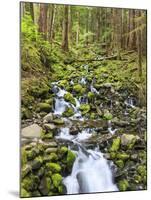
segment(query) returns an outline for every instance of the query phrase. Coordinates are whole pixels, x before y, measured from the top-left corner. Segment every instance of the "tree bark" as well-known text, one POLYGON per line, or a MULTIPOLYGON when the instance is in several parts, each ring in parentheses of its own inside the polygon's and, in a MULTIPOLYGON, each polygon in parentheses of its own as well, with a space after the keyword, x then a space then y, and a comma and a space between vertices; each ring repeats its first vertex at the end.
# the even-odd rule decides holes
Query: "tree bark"
POLYGON ((40 31, 43 35, 44 39, 47 39, 47 12, 48 8, 47 4, 40 4, 40 9, 39 24, 39 33, 40 31))
POLYGON ((66 53, 69 49, 69 44, 67 43, 69 43, 68 39, 69 23, 68 14, 69 10, 68 5, 65 5, 64 8, 64 25, 63 30, 64 28, 63 35, 62 48, 66 53))

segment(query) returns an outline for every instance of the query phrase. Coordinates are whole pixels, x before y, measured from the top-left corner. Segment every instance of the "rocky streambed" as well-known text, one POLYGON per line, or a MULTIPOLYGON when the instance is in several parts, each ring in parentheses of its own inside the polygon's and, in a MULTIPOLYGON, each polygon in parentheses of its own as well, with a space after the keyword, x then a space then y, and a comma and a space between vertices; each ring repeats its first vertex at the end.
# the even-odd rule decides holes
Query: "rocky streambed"
POLYGON ((37 104, 33 106, 35 110, 33 118, 28 118, 27 110, 24 109, 23 115, 21 137, 21 197, 54 195, 99 192, 137 190, 142 190, 146 189, 146 122, 146 111, 145 107, 139 107, 138 97, 134 91, 121 85, 116 77, 110 79, 105 71, 101 73, 101 77, 97 73, 98 69, 89 68, 85 64, 75 73, 71 73, 70 76, 55 82, 50 82, 48 92, 43 99, 38 96, 37 104))

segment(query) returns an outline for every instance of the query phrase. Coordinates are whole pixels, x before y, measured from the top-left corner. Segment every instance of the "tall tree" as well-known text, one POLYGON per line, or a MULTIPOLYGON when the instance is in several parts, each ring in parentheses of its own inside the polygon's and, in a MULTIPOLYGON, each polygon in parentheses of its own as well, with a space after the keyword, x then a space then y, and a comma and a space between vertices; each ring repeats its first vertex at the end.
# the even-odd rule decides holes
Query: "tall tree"
POLYGON ((39 24, 39 32, 43 33, 44 38, 46 39, 47 37, 47 12, 48 8, 47 4, 40 4, 40 9, 39 24))
POLYGON ((69 41, 67 40, 69 40, 68 36, 69 26, 69 9, 68 5, 65 5, 64 8, 64 16, 63 31, 63 37, 62 44, 62 48, 64 51, 68 51, 69 49, 69 41))

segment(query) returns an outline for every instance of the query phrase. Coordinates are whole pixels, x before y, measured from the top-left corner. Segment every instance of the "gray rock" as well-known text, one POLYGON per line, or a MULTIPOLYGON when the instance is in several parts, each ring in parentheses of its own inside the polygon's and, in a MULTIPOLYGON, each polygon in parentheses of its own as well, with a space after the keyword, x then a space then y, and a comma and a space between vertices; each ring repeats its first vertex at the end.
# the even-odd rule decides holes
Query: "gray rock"
POLYGON ((43 118, 43 122, 46 123, 51 122, 53 119, 53 115, 54 114, 50 113, 48 114, 43 118))
POLYGON ((53 153, 57 152, 57 148, 52 148, 54 147, 50 148, 47 148, 45 152, 48 154, 51 153, 53 153))
POLYGON ((126 146, 130 144, 135 143, 135 141, 140 139, 139 136, 134 135, 130 134, 123 134, 121 137, 121 145, 126 146))
POLYGON ((47 131, 55 129, 56 127, 54 124, 50 123, 48 124, 44 124, 44 127, 47 131))
POLYGON ((22 129, 21 134, 22 137, 29 138, 40 138, 42 132, 42 128, 38 125, 36 124, 32 124, 34 125, 31 125, 22 129))

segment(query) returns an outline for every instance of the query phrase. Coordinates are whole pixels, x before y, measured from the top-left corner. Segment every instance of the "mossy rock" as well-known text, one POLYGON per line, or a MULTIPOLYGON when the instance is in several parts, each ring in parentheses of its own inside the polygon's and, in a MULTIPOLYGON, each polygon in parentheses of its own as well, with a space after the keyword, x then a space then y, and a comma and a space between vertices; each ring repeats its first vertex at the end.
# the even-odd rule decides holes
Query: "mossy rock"
POLYGON ((108 110, 104 110, 104 113, 103 118, 107 120, 111 120, 113 117, 113 116, 108 110))
POLYGON ((120 148, 120 144, 121 142, 120 137, 116 137, 118 138, 113 139, 112 145, 110 149, 108 150, 111 152, 117 152, 120 148))
POLYGON ((42 81, 40 87, 38 84, 31 87, 29 91, 29 95, 30 94, 35 97, 38 98, 46 98, 49 93, 49 87, 43 82, 42 84, 42 81))
POLYGON ((137 169, 138 174, 142 175, 140 176, 143 177, 147 175, 146 166, 144 165, 139 165, 137 169))
POLYGON ((142 177, 139 175, 134 175, 134 180, 136 184, 137 182, 137 184, 142 182, 142 177))
POLYGON ((29 164, 27 164, 23 166, 21 170, 21 177, 23 178, 30 173, 32 168, 31 167, 29 164))
POLYGON ((79 109, 80 109, 83 115, 84 115, 90 111, 90 105, 88 104, 81 104, 79 109))
POLYGON ((32 114, 31 110, 30 110, 26 108, 21 108, 21 118, 24 119, 28 119, 32 118, 32 114))
POLYGON ((59 164, 51 162, 52 163, 46 163, 46 167, 49 172, 49 170, 55 173, 62 171, 61 170, 61 166, 59 164))
POLYGON ((38 188, 42 195, 48 195, 49 191, 50 193, 52 182, 50 177, 45 177, 45 176, 41 179, 40 183, 39 188, 38 188))
POLYGON ((90 100, 94 99, 95 95, 93 92, 88 92, 88 96, 87 94, 89 100, 90 100))
POLYGON ((119 168, 123 168, 124 167, 124 163, 123 160, 119 160, 115 161, 115 163, 119 168))
POLYGON ((22 198, 31 197, 32 196, 30 192, 29 192, 23 188, 21 188, 20 198, 21 197, 22 198))
POLYGON ((53 185, 57 188, 61 185, 62 181, 62 176, 58 173, 54 173, 56 174, 53 174, 51 178, 52 178, 53 185))
POLYGON ((130 155, 126 153, 117 153, 116 158, 123 160, 124 160, 124 161, 129 159, 130 157, 130 155))
POLYGON ((47 99, 46 98, 45 103, 46 103, 52 106, 53 102, 53 99, 51 98, 47 99))
POLYGON ((110 157, 111 159, 115 159, 116 157, 116 153, 114 152, 110 152, 110 157))
POLYGON ((72 94, 68 92, 64 95, 64 99, 72 104, 76 106, 76 102, 72 94))
POLYGON ((129 184, 127 180, 125 179, 121 180, 118 182, 118 187, 120 191, 124 191, 128 190, 129 186, 129 184))
POLYGON ((126 146, 128 150, 129 149, 132 149, 136 142, 139 138, 138 136, 130 134, 123 134, 121 137, 121 144, 122 146, 126 146))
POLYGON ((60 82, 59 80, 58 86, 61 87, 67 87, 68 85, 68 81, 66 80, 61 80, 60 82))
POLYGON ((30 196, 35 197, 41 197, 41 193, 37 190, 33 191, 32 190, 32 195, 30 196))
POLYGON ((37 110, 38 112, 42 112, 42 111, 47 113, 51 111, 51 106, 47 103, 38 103, 37 106, 37 110))
POLYGON ((69 170, 71 170, 74 162, 76 158, 75 152, 74 154, 72 151, 68 150, 67 157, 67 166, 69 170))
POLYGON ((26 157, 28 161, 31 160, 32 160, 37 156, 41 153, 40 152, 38 148, 35 147, 33 148, 29 151, 26 151, 26 157))
POLYGON ((59 149, 59 153, 62 155, 63 155, 67 154, 68 150, 69 149, 65 146, 63 146, 59 149))
POLYGON ((62 119, 54 119, 53 122, 54 124, 59 125, 63 125, 64 124, 64 120, 62 119))
POLYGON ((49 154, 51 155, 46 155, 44 158, 44 162, 57 161, 58 161, 58 155, 57 154, 53 152, 54 153, 49 154))
POLYGON ((49 131, 48 133, 43 133, 41 137, 41 138, 45 140, 46 139, 52 139, 53 137, 53 132, 49 131))
POLYGON ((33 191, 37 189, 39 183, 39 179, 38 176, 36 176, 32 174, 30 174, 30 175, 25 177, 21 182, 21 184, 24 189, 28 191, 33 191))
POLYGON ((74 111, 73 108, 69 107, 68 106, 63 114, 63 117, 70 117, 74 115, 74 111))
POLYGON ((34 160, 33 160, 31 164, 32 168, 32 170, 36 170, 40 168, 42 166, 43 162, 43 160, 41 156, 36 157, 34 160))
POLYGON ((81 94, 85 93, 86 89, 85 88, 84 89, 82 85, 78 84, 76 85, 74 85, 73 90, 77 93, 81 94))

